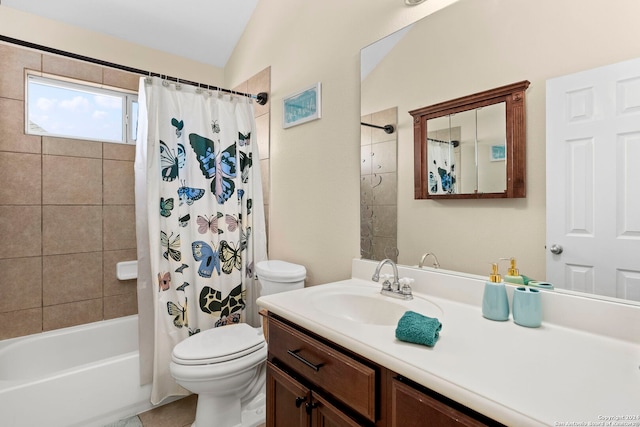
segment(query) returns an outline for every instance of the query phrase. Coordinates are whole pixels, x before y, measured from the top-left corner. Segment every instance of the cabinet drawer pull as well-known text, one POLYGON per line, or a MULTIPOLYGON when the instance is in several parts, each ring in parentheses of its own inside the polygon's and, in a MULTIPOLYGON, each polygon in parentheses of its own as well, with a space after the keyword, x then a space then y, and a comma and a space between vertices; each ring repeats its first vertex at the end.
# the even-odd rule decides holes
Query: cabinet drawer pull
POLYGON ((314 370, 315 372, 319 371, 320 367, 323 366, 323 363, 318 364, 314 364, 304 358, 297 353, 300 352, 300 349, 296 350, 287 350, 287 353, 314 370))
POLYGON ((318 403, 314 402, 307 402, 305 405, 305 407, 306 413, 310 415, 312 412, 312 410, 318 407, 318 403))

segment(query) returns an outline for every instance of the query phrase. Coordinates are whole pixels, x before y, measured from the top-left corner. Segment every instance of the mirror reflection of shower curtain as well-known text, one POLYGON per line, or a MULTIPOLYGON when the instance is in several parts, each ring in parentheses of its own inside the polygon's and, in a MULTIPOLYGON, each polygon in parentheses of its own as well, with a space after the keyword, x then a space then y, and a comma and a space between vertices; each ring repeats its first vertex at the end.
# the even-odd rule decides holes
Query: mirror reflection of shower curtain
POLYGON ((429 194, 456 194, 456 190, 457 186, 455 152, 452 144, 443 142, 427 140, 427 153, 429 165, 428 169, 429 189, 429 194))

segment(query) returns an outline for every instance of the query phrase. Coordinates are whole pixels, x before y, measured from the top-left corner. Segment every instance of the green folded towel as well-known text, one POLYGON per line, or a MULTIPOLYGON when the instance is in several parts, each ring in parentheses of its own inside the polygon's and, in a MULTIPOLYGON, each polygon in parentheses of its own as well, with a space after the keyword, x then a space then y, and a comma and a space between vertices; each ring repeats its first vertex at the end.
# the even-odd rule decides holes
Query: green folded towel
POLYGON ((527 276, 526 276, 523 274, 521 274, 521 276, 523 279, 524 285, 528 285, 529 282, 535 280, 531 278, 527 276))
POLYGON ((432 347, 437 342, 442 325, 437 318, 431 318, 412 311, 406 311, 398 323, 395 333, 396 338, 402 341, 425 345, 432 347))

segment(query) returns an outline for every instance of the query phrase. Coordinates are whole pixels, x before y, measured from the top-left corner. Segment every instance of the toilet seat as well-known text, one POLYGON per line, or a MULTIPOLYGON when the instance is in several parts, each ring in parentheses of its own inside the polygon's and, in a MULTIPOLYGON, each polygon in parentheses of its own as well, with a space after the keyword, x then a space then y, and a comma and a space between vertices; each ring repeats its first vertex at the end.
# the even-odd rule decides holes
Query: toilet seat
POLYGON ((206 365, 226 362, 244 357, 265 347, 266 343, 260 330, 256 329, 245 323, 240 323, 210 329, 199 333, 184 340, 175 346, 172 353, 172 362, 181 365, 206 365))

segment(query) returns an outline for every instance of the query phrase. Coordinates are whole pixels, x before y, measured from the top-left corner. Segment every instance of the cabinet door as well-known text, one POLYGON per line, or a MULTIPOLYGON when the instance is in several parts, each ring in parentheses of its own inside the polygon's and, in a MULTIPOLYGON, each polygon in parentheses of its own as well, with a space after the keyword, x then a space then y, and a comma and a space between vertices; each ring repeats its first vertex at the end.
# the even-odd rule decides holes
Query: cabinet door
POLYGON ((334 406, 318 395, 312 392, 312 401, 311 405, 312 409, 312 427, 361 427, 365 425, 353 420, 334 406))
POLYGON ((303 386, 281 370, 269 362, 267 364, 267 413, 266 415, 267 427, 309 427, 310 419, 306 411, 306 407, 311 401, 311 394, 309 389, 303 386))
POLYGON ((393 378, 392 382, 391 399, 392 397, 391 419, 391 427, 416 427, 435 426, 439 427, 458 426, 483 426, 486 425, 449 406, 393 378))
POLYGON ((375 395, 376 373, 375 369, 312 337, 280 321, 269 318, 269 360, 277 359, 314 388, 323 390, 323 395, 341 402, 372 422, 376 421, 376 402, 375 395))

